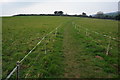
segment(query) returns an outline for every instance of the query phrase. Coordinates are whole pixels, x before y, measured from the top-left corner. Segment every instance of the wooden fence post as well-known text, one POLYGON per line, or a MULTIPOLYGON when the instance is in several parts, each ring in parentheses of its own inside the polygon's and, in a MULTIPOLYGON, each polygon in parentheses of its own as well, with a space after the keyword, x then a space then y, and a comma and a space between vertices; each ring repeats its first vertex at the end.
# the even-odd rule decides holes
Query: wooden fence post
POLYGON ((108 38, 110 38, 109 41, 106 52, 106 55, 110 54, 109 53, 110 46, 111 40, 111 36, 108 38))
POLYGON ((45 54, 47 54, 47 50, 46 49, 47 43, 45 43, 45 54))
POLYGON ((56 27, 55 36, 57 35, 57 29, 56 27))
POLYGON ((20 62, 18 60, 16 66, 17 64, 17 75, 16 73, 17 77, 17 80, 19 80, 19 74, 20 62))
POLYGON ((76 26, 75 24, 75 28, 76 30, 76 26))

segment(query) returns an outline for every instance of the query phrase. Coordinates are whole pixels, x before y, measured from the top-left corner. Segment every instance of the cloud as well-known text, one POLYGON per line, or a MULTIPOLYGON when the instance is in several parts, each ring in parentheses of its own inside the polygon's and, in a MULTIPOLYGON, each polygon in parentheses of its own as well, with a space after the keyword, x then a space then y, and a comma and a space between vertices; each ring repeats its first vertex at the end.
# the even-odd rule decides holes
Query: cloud
POLYGON ((25 7, 20 9, 20 13, 36 13, 41 14, 50 13, 50 14, 57 10, 61 10, 65 12, 63 13, 76 14, 81 14, 83 12, 87 12, 85 13, 92 14, 97 13, 97 11, 109 12, 116 11, 118 10, 117 3, 113 2, 46 2, 44 3, 39 3, 29 6, 25 7))
POLYGON ((23 14, 53 14, 54 12, 55 11, 60 10, 64 12, 64 13, 73 14, 82 14, 80 13, 85 12, 90 15, 90 14, 94 14, 98 12, 98 11, 102 11, 106 13, 106 12, 110 12, 117 11, 118 9, 117 2, 46 2, 42 1, 44 2, 10 2, 5 4, 4 3, 2 7, 3 11, 2 10, 3 14, 4 15, 8 15, 23 14))
POLYGON ((21 9, 23 9, 27 7, 29 7, 36 4, 37 3, 27 2, 9 2, 11 3, 2 4, 2 14, 5 15, 13 15, 19 13, 21 9))

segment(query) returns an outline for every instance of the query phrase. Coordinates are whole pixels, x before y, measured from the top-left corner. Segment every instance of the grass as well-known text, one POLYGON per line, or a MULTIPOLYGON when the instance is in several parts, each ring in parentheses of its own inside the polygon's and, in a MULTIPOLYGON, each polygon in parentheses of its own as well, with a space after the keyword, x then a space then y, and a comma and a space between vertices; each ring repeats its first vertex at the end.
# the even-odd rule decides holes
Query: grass
MULTIPOLYGON (((53 16, 55 17, 49 16, 21 16, 19 17, 9 17, 3 18, 3 38, 2 42, 3 54, 2 53, 3 61, 3 78, 4 78, 9 74, 16 64, 17 61, 22 59, 42 38, 44 36, 61 24, 62 24, 60 28, 59 27, 56 34, 56 31, 55 31, 46 37, 42 42, 20 65, 20 77, 23 78, 62 78, 66 77, 79 78, 117 78, 118 76, 118 41, 116 40, 111 40, 110 48, 108 56, 106 56, 106 49, 109 43, 109 39, 108 37, 104 37, 103 35, 107 35, 117 39, 118 37, 118 25, 117 27, 118 22, 117 21, 98 19, 83 18, 69 17, 53 16), (95 34, 93 31, 99 32, 101 34, 95 34), (86 36, 86 30, 85 28, 89 29, 88 30, 86 36), (76 29, 75 27, 76 24, 76 29)), ((12 77, 12 79, 16 77, 15 73, 12 77)))
MULTIPOLYGON (((16 61, 20 60, 34 47, 37 43, 37 42, 41 40, 41 38, 57 27, 57 26, 61 24, 63 20, 65 21, 67 20, 64 20, 68 18, 56 17, 50 17, 52 16, 48 17, 44 16, 45 17, 36 17, 32 16, 27 18, 25 17, 17 17, 3 18, 3 78, 10 73, 10 72, 14 67, 16 65, 16 61), (9 63, 9 67, 8 65, 9 63), (4 67, 5 66, 7 67, 4 67)), ((36 51, 29 56, 31 56, 29 61, 32 61, 33 57, 37 57, 35 56, 39 54, 37 53, 41 53, 43 51, 39 51, 39 48, 38 49, 38 51, 36 51), (36 55, 34 55, 35 52, 36 54, 36 55)), ((52 42, 49 46, 48 44, 48 48, 52 48, 52 42)), ((39 47, 43 46, 43 44, 46 42, 42 42, 41 46, 39 47)))
MULTIPOLYGON (((0 70, 0 74, 2 74, 2 18, 0 16, 0 67, 1 65, 0 70)), ((2 75, 0 75, 0 79, 2 79, 2 75)))
MULTIPOLYGON (((83 48, 81 53, 84 53, 76 56, 79 58, 77 60, 81 62, 83 57, 83 64, 80 64, 80 68, 85 72, 83 72, 81 77, 85 77, 86 74, 88 78, 94 77, 95 78, 100 78, 98 77, 103 78, 101 77, 107 78, 118 77, 118 50, 117 46, 118 42, 113 40, 111 40, 111 46, 110 46, 111 48, 109 52, 109 55, 107 56, 105 55, 106 51, 106 48, 108 44, 109 39, 97 34, 94 34, 89 32, 90 35, 88 36, 86 36, 85 31, 78 26, 78 28, 76 29, 78 33, 78 35, 73 35, 78 39, 80 43, 78 44, 81 44, 81 48, 83 48), (101 61, 98 57, 97 59, 96 56, 99 56, 103 58, 101 61), (88 74, 92 72, 95 72, 91 74, 88 74), (86 73, 84 69, 88 70, 86 71, 86 73), (83 69, 81 68, 82 66, 83 68, 83 69), (85 67, 87 68, 84 68, 85 67)), ((110 35, 108 36, 114 36, 115 33, 114 32, 114 28, 113 31, 110 30, 112 29, 105 29, 108 26, 104 27, 104 31, 105 30, 108 30, 103 33, 107 32, 106 33, 111 31, 112 32, 114 33, 113 35, 108 34, 110 35)), ((98 27, 101 27, 101 24, 100 26, 98 21, 98 25, 96 24, 97 25, 96 30, 97 32, 97 28, 101 34, 102 32, 102 30, 98 27)), ((81 19, 82 20, 78 20, 80 21, 85 21, 81 19)), ((108 23, 112 25, 113 21, 112 23, 108 23)), ((89 24, 84 25, 87 26, 89 24)), ((90 27, 89 25, 88 29, 89 27, 91 28, 92 26, 90 27)), ((115 27, 117 28, 117 26, 113 26, 115 27)), ((82 22, 81 24, 82 26, 82 23, 85 24, 82 22)), ((91 29, 92 30, 95 30, 93 29, 95 28, 91 29)), ((78 22, 77 20, 76 22, 78 22)), ((117 29, 115 30, 117 31, 117 29)), ((87 22, 87 19, 86 20, 87 22)))

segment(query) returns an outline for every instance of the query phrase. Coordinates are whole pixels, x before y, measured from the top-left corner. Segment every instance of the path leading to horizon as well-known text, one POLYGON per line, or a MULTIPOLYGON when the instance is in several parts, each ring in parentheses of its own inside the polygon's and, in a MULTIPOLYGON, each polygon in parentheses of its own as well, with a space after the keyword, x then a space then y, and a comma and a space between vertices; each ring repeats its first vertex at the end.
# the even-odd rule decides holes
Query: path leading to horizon
POLYGON ((76 46, 77 42, 76 39, 75 39, 73 27, 72 23, 67 22, 69 23, 66 24, 66 27, 64 29, 64 38, 63 42, 65 42, 63 44, 64 50, 65 64, 64 62, 65 66, 65 70, 64 77, 69 78, 79 78, 80 76, 80 72, 78 67, 80 66, 77 64, 80 64, 76 62, 76 60, 75 55, 78 54, 79 50, 77 44, 76 46))

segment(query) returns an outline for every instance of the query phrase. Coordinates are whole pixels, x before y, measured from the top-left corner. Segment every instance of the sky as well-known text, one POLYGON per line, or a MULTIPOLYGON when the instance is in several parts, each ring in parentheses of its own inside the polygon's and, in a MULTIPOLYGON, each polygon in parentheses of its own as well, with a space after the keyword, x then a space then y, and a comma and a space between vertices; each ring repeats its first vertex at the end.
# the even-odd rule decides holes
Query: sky
POLYGON ((63 11, 65 15, 66 13, 69 14, 76 14, 78 15, 83 13, 81 12, 85 12, 88 15, 96 14, 99 11, 101 11, 105 13, 113 12, 118 11, 118 4, 119 0, 0 0, 0 16, 10 16, 18 14, 53 14, 55 10, 56 11, 63 11))

